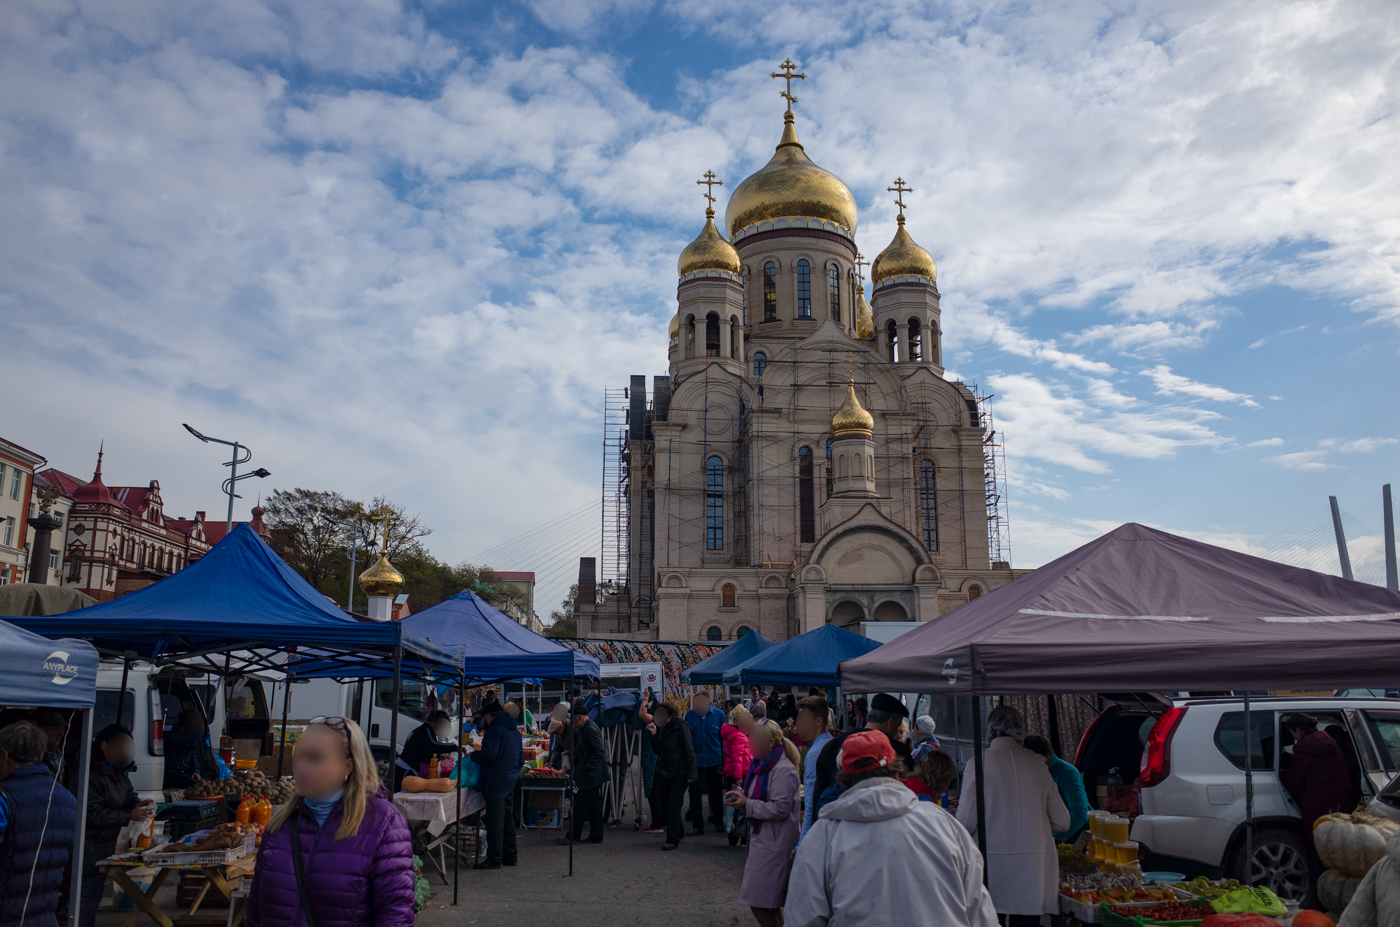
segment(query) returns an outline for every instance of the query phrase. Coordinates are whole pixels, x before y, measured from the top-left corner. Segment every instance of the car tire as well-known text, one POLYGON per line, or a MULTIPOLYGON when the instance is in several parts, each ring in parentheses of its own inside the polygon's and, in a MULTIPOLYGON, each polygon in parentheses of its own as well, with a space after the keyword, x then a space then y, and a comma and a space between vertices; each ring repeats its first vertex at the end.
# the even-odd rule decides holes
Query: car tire
POLYGON ((1251 883, 1269 888, 1281 899, 1296 901, 1306 908, 1315 901, 1316 875, 1310 862, 1311 854, 1297 835, 1286 830, 1268 829, 1256 832, 1253 842, 1253 872, 1246 872, 1244 839, 1240 839, 1234 852, 1229 875, 1243 883, 1251 883))

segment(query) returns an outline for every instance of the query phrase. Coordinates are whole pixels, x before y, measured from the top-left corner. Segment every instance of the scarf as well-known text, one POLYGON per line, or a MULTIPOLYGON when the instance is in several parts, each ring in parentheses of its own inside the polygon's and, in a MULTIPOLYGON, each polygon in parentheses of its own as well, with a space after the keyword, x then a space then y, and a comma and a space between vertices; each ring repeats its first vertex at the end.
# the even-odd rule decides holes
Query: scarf
POLYGON ((988 716, 988 725, 989 739, 994 739, 1000 737, 1010 737, 1018 744, 1022 744, 1025 736, 1023 720, 1019 712, 1009 706, 1001 705, 993 709, 988 716))
MULTIPOLYGON (((754 760, 745 776, 744 793, 750 800, 769 801, 768 789, 770 774, 775 765, 785 754, 781 744, 777 744, 763 760, 754 760), (752 788, 756 783, 757 789, 752 788)), ((760 833, 763 822, 751 817, 746 817, 752 835, 756 835, 760 833)))

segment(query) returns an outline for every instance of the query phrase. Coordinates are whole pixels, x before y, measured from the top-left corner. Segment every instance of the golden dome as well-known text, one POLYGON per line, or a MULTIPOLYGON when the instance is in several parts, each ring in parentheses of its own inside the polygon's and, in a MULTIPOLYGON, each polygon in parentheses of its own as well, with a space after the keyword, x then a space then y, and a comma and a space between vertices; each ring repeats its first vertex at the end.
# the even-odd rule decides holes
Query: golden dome
POLYGON ((852 434, 869 436, 873 434, 874 417, 862 407, 855 393, 853 380, 848 380, 848 392, 842 405, 833 416, 831 421, 833 437, 852 434))
POLYGON ((870 307, 864 296, 863 286, 857 291, 856 312, 856 337, 861 340, 874 340, 874 330, 873 315, 870 307))
POLYGON ((672 318, 669 327, 669 338, 672 343, 678 340, 679 328, 679 316, 678 314, 672 318))
POLYGON ((935 264, 929 252, 917 245, 907 233, 904 216, 900 215, 897 220, 897 230, 891 243, 875 260, 871 267, 871 282, 877 284, 884 280, 897 276, 921 276, 934 279, 936 275, 935 264))
POLYGON ((706 208, 706 221, 699 235, 682 251, 678 261, 678 274, 682 277, 694 272, 706 270, 717 270, 726 271, 737 276, 741 271, 740 259, 735 249, 719 232, 713 221, 714 209, 706 208))
POLYGON ((395 596, 403 587, 405 580, 402 574, 394 568, 385 555, 381 557, 378 562, 359 575, 358 584, 367 596, 395 596))
POLYGON ((793 112, 785 112, 785 128, 774 155, 765 166, 747 178, 736 188, 727 205, 726 222, 731 237, 744 228, 757 222, 788 216, 813 218, 845 226, 853 236, 856 231, 858 212, 855 200, 847 186, 836 176, 814 164, 807 156, 795 132, 793 112))

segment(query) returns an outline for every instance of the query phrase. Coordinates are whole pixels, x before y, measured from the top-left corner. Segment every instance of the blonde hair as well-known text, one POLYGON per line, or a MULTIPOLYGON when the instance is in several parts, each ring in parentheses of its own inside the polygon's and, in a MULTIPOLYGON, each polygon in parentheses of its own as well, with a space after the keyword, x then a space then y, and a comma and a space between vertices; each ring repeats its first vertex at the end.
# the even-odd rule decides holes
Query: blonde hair
POLYGON ((729 719, 731 724, 737 727, 738 723, 741 718, 751 718, 750 712, 742 705, 737 705, 731 712, 729 719))
MULTIPOLYGON (((378 794, 380 781, 372 752, 361 728, 353 721, 341 719, 343 726, 321 723, 308 726, 307 730, 323 728, 335 734, 343 734, 347 744, 347 756, 351 761, 352 769, 346 780, 342 800, 342 820, 335 839, 342 840, 356 836, 365 814, 369 798, 378 794)), ((268 834, 275 833, 299 805, 299 801, 293 798, 270 821, 265 830, 268 834)))
POLYGON ((786 758, 796 767, 801 768, 801 755, 797 747, 785 735, 782 728, 773 719, 765 719, 756 723, 768 731, 775 744, 781 744, 786 758))

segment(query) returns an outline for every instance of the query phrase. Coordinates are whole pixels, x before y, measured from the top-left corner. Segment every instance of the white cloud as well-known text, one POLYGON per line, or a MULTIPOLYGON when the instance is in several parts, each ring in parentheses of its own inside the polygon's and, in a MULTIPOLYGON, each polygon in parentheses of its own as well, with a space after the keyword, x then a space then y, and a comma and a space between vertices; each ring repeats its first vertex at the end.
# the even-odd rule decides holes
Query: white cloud
POLYGON ((1298 452, 1266 458, 1270 462, 1289 469, 1301 471, 1318 471, 1330 469, 1332 465, 1326 462, 1327 452, 1322 450, 1311 450, 1298 452))
POLYGON ((1141 375, 1151 378, 1159 395, 1184 395, 1221 402, 1236 402, 1247 407, 1256 407, 1260 406, 1249 395, 1233 392, 1224 388, 1194 381, 1174 373, 1169 366, 1159 365, 1151 369, 1141 371, 1141 375))
POLYGON ((1389 438, 1368 437, 1348 441, 1339 439, 1324 439, 1318 442, 1320 447, 1331 449, 1341 453, 1367 453, 1387 445, 1396 444, 1398 439, 1389 438))
POLYGON ((1272 339, 1290 334, 1296 333, 1307 329, 1308 325, 1299 325, 1276 333, 1273 335, 1263 337, 1248 345, 1246 349, 1256 349, 1262 346, 1272 339))
POLYGON ((1273 437, 1252 442, 1243 445, 1246 447, 1269 447, 1280 446, 1285 443, 1283 439, 1279 437, 1273 437))
POLYGON ((1073 336, 1071 340, 1078 344, 1102 342, 1108 347, 1123 352, 1152 352, 1157 353, 1178 349, 1203 347, 1207 342, 1206 333, 1220 327, 1220 320, 1208 319, 1193 323, 1159 320, 1148 322, 1103 324, 1089 328, 1073 336))

